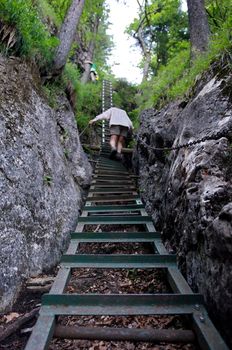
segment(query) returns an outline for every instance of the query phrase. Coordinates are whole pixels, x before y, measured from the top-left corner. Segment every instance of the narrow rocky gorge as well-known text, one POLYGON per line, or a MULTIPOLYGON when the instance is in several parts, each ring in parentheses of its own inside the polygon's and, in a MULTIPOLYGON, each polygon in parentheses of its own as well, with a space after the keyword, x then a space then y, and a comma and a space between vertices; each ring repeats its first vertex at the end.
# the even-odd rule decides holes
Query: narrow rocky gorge
MULTIPOLYGON (((225 66, 214 65, 207 74, 201 77, 190 95, 184 100, 173 102, 159 111, 152 109, 142 111, 138 136, 147 146, 139 142, 134 153, 134 165, 140 176, 139 187, 147 210, 153 218, 157 230, 161 232, 168 250, 177 253, 179 267, 194 291, 202 293, 211 316, 220 331, 228 342, 232 342, 230 331, 232 308, 232 272, 231 268, 232 248, 232 150, 231 146, 232 136, 232 77, 225 66), (172 147, 198 140, 207 137, 205 141, 175 150, 156 150, 152 148, 172 147)), ((80 143, 74 115, 71 107, 65 96, 60 96, 55 106, 51 108, 43 91, 36 71, 24 62, 17 58, 6 59, 0 56, 0 181, 1 185, 0 212, 0 224, 1 236, 0 259, 1 264, 0 281, 1 310, 9 310, 16 299, 23 283, 30 276, 34 276, 57 265, 68 244, 70 231, 74 231, 92 173, 92 169, 80 143)))

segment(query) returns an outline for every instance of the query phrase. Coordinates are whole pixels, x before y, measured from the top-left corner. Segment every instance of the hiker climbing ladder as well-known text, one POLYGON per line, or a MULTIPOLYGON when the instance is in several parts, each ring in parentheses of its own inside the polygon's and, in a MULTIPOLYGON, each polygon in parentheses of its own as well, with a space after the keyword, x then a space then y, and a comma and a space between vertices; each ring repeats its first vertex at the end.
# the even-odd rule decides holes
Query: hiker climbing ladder
POLYGON ((39 350, 48 349, 51 339, 57 337, 70 337, 70 326, 60 327, 57 321, 57 316, 78 316, 89 315, 93 316, 106 315, 120 316, 175 315, 187 316, 192 326, 190 330, 157 329, 105 328, 95 327, 91 329, 87 327, 81 330, 77 327, 72 334, 72 338, 83 339, 124 340, 139 341, 161 341, 198 342, 200 349, 215 350, 229 350, 211 321, 204 306, 202 295, 193 293, 177 267, 175 255, 168 253, 161 240, 160 234, 156 231, 151 218, 147 213, 135 185, 135 177, 119 162, 109 159, 109 146, 103 142, 87 198, 76 229, 71 235, 71 240, 67 252, 61 257, 60 269, 49 293, 43 296, 39 317, 25 350, 39 350), (108 269, 161 269, 165 271, 167 279, 172 290, 172 293, 142 294, 67 294, 66 289, 71 277, 73 269, 81 268, 108 269), (153 246, 153 254, 77 254, 81 243, 105 243, 103 242, 120 244, 129 242, 141 244, 148 243, 153 246), (113 230, 107 231, 108 225, 115 227, 130 227, 126 232, 113 230), (99 224, 102 232, 89 231, 84 228, 99 224), (133 230, 137 225, 144 230, 133 230))

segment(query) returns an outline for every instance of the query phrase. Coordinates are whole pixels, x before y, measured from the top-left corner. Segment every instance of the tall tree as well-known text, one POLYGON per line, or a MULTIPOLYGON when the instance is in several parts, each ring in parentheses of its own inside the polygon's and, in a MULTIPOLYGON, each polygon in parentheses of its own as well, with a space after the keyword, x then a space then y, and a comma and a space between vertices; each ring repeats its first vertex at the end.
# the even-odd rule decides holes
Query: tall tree
POLYGON ((206 51, 208 47, 210 31, 205 8, 204 4, 204 0, 187 0, 188 11, 189 25, 190 36, 191 48, 191 56, 193 60, 199 53, 206 51))
POLYGON ((60 43, 57 49, 54 60, 53 71, 54 74, 61 72, 67 61, 70 49, 73 42, 77 26, 78 26, 79 22, 84 6, 85 0, 73 0, 69 8, 59 34, 60 43))
POLYGON ((86 0, 84 8, 78 28, 75 35, 74 43, 70 60, 76 64, 81 74, 81 82, 84 84, 88 82, 90 75, 91 62, 97 65, 99 72, 108 71, 107 58, 111 50, 112 44, 111 37, 107 34, 108 22, 108 10, 105 4, 105 0, 86 0))
POLYGON ((84 64, 84 71, 81 78, 81 82, 84 84, 88 82, 90 74, 91 65, 90 61, 91 63, 93 61, 95 45, 96 41, 96 37, 98 30, 100 17, 96 14, 94 20, 93 19, 92 37, 88 45, 86 56, 87 56, 85 61, 84 64))
POLYGON ((146 81, 148 79, 152 53, 152 40, 145 40, 144 36, 143 35, 142 30, 143 29, 139 28, 137 33, 133 36, 137 39, 143 54, 143 69, 142 82, 146 81))
POLYGON ((165 2, 160 0, 153 0, 149 2, 145 1, 142 3, 138 2, 140 10, 140 18, 135 20, 128 28, 128 33, 133 35, 142 51, 143 55, 143 81, 146 81, 152 66, 151 61, 156 63, 153 67, 155 74, 161 65, 166 65, 169 58, 180 48, 182 43, 188 38, 187 31, 187 16, 181 11, 180 2, 179 0, 166 0, 165 2))

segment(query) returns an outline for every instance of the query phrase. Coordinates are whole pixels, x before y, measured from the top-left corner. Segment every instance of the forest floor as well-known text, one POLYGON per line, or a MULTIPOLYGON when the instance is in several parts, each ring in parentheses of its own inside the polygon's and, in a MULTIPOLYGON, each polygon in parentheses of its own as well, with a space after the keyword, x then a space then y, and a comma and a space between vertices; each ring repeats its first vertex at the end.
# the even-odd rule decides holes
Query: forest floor
MULTIPOLYGON (((68 294, 77 293, 83 294, 90 293, 111 294, 172 293, 165 276, 165 272, 159 269, 113 269, 79 268, 72 270, 71 278, 64 292, 68 294)), ((86 326, 97 327, 110 327, 168 329, 184 329, 189 328, 185 319, 175 315, 171 316, 107 316, 63 316, 58 318, 58 323, 64 325, 86 326)), ((128 350, 200 350, 196 344, 170 344, 160 343, 156 344, 152 343, 124 341, 98 341, 53 339, 50 344, 49 350, 59 350, 63 349, 70 350, 78 349, 85 350, 109 350, 113 349, 128 350)), ((152 246, 148 244, 134 243, 81 243, 76 254, 152 254, 152 246)), ((11 312, 0 317, 0 337, 2 331, 14 326, 18 319, 27 313, 37 308, 41 303, 41 297, 44 292, 31 292, 26 284, 17 302, 12 309, 11 312)), ((15 331, 1 343, 0 350, 23 350, 26 344, 36 320, 36 316, 15 331)), ((43 279, 56 277, 57 269, 54 269, 50 274, 38 276, 43 279)), ((121 231, 121 227, 106 226, 103 231, 121 231)), ((138 226, 129 229, 132 231, 138 230, 138 226)), ((91 227, 86 227, 87 232, 94 229, 91 227)), ((128 226, 123 226, 123 230, 128 229, 128 226)))

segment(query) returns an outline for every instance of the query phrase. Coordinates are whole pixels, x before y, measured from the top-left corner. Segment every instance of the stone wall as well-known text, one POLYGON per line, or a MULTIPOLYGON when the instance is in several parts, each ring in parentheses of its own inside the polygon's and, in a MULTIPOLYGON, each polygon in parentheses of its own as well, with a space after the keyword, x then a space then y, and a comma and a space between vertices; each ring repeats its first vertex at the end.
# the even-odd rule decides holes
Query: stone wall
POLYGON ((151 109, 143 112, 141 116, 141 127, 139 135, 151 148, 144 147, 141 143, 137 146, 136 165, 140 175, 140 190, 148 211, 152 216, 157 230, 161 231, 163 238, 168 249, 177 253, 179 267, 187 279, 194 291, 198 291, 203 294, 211 316, 228 342, 232 341, 231 331, 232 315, 232 270, 231 266, 232 256, 232 138, 232 75, 222 68, 216 67, 220 72, 220 76, 216 74, 214 69, 204 76, 195 87, 192 97, 187 101, 177 101, 158 111, 151 109), (231 131, 223 137, 206 141, 189 147, 173 151, 166 151, 152 150, 151 147, 167 147, 174 146, 199 139, 205 136, 212 136, 228 127, 231 131))
POLYGON ((1 298, 0 305, 1 309, 11 306, 17 295, 24 280, 29 276, 35 275, 54 266, 58 262, 68 243, 70 231, 75 229, 82 202, 84 190, 90 182, 92 169, 81 147, 73 112, 65 97, 60 97, 56 109, 50 108, 41 90, 41 86, 37 75, 24 63, 17 59, 12 58, 7 60, 0 56, 0 204, 0 294, 1 298))

